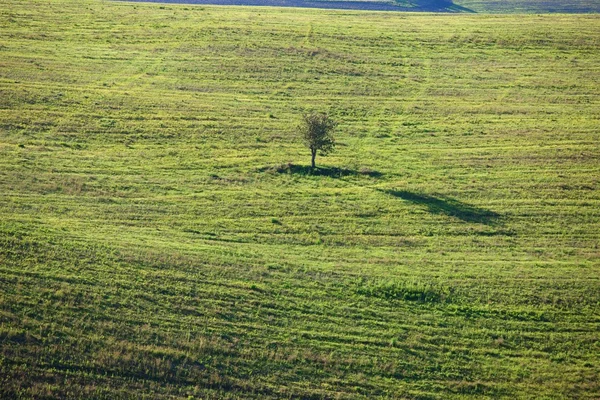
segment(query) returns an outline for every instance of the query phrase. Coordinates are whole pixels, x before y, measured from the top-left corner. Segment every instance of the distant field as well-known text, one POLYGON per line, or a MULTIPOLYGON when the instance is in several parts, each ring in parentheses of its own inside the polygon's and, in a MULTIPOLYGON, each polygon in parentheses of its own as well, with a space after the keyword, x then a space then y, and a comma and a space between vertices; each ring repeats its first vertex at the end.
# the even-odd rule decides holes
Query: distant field
POLYGON ((464 8, 445 0, 428 0, 416 2, 407 1, 367 0, 144 0, 141 2, 153 2, 165 4, 183 4, 206 5, 247 6, 291 7, 304 8, 343 9, 370 11, 425 12, 450 12, 454 13, 461 12, 467 12, 472 13, 472 10, 464 8))
POLYGON ((593 0, 498 0, 456 0, 455 3, 460 6, 478 13, 575 13, 600 13, 600 2, 593 0))
POLYGON ((3 1, 0 10, 0 398, 173 399, 206 398, 407 398, 411 399, 486 398, 600 399, 600 51, 600 18, 584 15, 446 15, 120 3, 101 1, 3 1), (309 155, 293 132, 303 112, 324 109, 340 122, 337 153, 316 159, 321 168, 310 174, 309 155))
POLYGON ((540 1, 530 0, 458 0, 454 1, 450 0, 138 0, 146 2, 170 3, 230 5, 293 7, 339 9, 348 9, 411 12, 478 13, 524 14, 531 13, 600 13, 600 1, 594 0, 544 0, 540 1))

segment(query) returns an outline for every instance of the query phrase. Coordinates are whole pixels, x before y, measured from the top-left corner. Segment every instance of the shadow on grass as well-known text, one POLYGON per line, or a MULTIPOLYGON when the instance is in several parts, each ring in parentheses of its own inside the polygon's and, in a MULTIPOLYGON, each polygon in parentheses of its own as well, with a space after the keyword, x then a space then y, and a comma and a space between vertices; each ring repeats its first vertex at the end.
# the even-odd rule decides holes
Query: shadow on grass
POLYGON ((317 167, 313 169, 309 166, 292 164, 291 163, 261 168, 260 171, 265 172, 271 172, 283 174, 289 174, 307 176, 325 176, 335 178, 340 178, 348 176, 366 176, 374 178, 379 178, 383 176, 381 172, 368 169, 363 169, 357 170, 344 168, 330 167, 317 167))
POLYGON ((399 0, 392 2, 385 0, 376 0, 372 1, 358 0, 132 0, 136 1, 168 3, 203 4, 226 5, 259 6, 292 7, 320 8, 329 9, 376 10, 382 11, 437 12, 455 13, 462 12, 473 13, 474 11, 456 4, 449 0, 399 0))
POLYGON ((426 206, 429 212, 435 214, 441 214, 454 217, 466 222, 483 223, 481 224, 491 225, 497 222, 501 218, 500 214, 464 203, 454 199, 446 198, 440 198, 424 194, 415 193, 401 190, 380 190, 380 191, 401 199, 420 205, 426 206))
POLYGON ((450 0, 417 0, 415 1, 410 1, 411 5, 414 7, 415 11, 428 12, 445 12, 476 13, 472 10, 454 3, 450 0))

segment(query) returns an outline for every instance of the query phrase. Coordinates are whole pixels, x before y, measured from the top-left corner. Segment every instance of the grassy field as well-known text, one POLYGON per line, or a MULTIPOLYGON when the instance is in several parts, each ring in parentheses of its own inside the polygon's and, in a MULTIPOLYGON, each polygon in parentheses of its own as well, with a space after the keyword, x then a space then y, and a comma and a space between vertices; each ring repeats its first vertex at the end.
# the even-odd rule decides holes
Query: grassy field
MULTIPOLYGON (((581 13, 600 13, 600 3, 593 0, 455 0, 453 3, 464 9, 462 11, 468 10, 478 13, 581 13)), ((412 0, 417 2, 421 1, 427 4, 428 1, 436 2, 433 0, 412 0)), ((448 8, 452 11, 452 6, 448 8)), ((405 2, 410 0, 401 0, 405 2)))
POLYGON ((462 13, 509 14, 554 13, 600 13, 600 2, 596 0, 454 0, 323 0, 133 0, 144 2, 153 2, 169 4, 179 4, 183 3, 192 4, 239 5, 291 7, 326 8, 369 10, 377 10, 411 12, 462 13))
POLYGON ((600 50, 600 20, 596 15, 458 16, 118 3, 84 0, 0 1, 0 398, 219 398, 487 398, 600 398, 600 50), (304 111, 328 111, 339 123, 337 152, 317 159, 320 170, 310 173, 310 155, 293 132, 304 111))

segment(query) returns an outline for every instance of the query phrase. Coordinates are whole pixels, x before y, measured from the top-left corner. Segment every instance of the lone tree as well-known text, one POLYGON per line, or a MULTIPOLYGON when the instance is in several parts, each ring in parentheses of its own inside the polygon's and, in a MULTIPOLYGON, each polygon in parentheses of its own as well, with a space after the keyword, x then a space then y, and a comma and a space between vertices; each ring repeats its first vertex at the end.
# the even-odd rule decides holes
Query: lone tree
POLYGON ((304 114, 302 123, 298 126, 298 130, 301 134, 304 142, 311 152, 311 166, 313 170, 315 167, 315 160, 318 150, 323 156, 329 153, 335 148, 335 141, 332 134, 338 124, 327 116, 325 113, 311 113, 309 114, 304 114))

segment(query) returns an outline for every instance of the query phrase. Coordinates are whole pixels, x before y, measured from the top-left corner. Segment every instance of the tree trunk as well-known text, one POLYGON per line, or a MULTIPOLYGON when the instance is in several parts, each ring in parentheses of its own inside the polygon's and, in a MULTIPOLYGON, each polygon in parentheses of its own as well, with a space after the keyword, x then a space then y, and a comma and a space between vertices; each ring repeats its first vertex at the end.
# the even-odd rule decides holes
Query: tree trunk
POLYGON ((315 160, 317 152, 316 150, 311 150, 311 165, 312 169, 315 169, 316 165, 315 164, 315 160))

